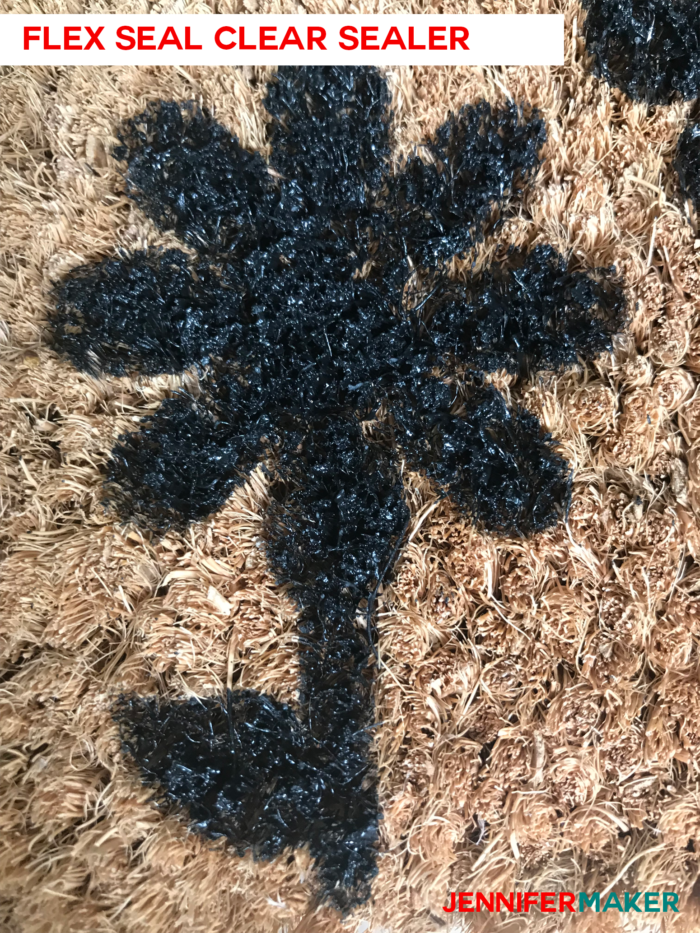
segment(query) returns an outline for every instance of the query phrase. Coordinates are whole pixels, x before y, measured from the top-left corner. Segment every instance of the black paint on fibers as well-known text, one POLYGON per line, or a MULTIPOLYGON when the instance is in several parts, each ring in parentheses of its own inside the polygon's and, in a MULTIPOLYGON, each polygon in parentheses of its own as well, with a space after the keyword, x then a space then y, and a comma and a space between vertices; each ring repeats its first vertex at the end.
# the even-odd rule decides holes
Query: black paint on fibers
POLYGON ((367 668, 369 651, 366 635, 358 629, 358 608, 381 573, 408 515, 394 453, 364 439, 357 421, 333 420, 310 425, 297 456, 284 462, 267 524, 267 553, 272 567, 280 579, 288 581, 299 608, 301 679, 299 700, 308 741, 315 749, 322 773, 317 782, 319 830, 309 839, 321 883, 336 905, 343 909, 368 897, 370 880, 376 872, 374 846, 377 835, 376 777, 370 755, 372 715, 371 681, 367 668))
POLYGON ((696 211, 700 209, 700 123, 692 123, 685 128, 679 139, 674 163, 684 196, 692 200, 696 211))
POLYGON ((504 368, 514 375, 526 369, 557 369, 581 360, 589 361, 612 347, 612 339, 625 322, 626 303, 612 269, 604 269, 593 275, 569 270, 566 260, 548 246, 539 246, 528 255, 514 251, 505 263, 493 266, 452 294, 448 292, 436 302, 427 326, 434 345, 441 354, 453 356, 479 371, 493 371, 504 368))
POLYGON ((105 260, 97 265, 79 267, 56 289, 55 346, 83 370, 121 375, 128 371, 147 374, 180 372, 191 365, 232 350, 240 340, 242 296, 234 281, 225 281, 217 271, 208 266, 191 267, 189 257, 177 250, 137 252, 122 259, 105 260))
POLYGON ((127 750, 169 801, 187 807, 195 828, 264 858, 306 843, 315 859, 321 897, 344 911, 366 898, 375 871, 378 805, 371 745, 372 706, 369 638, 375 594, 401 544, 408 517, 394 448, 425 473, 475 522, 504 534, 524 534, 553 525, 569 500, 569 471, 533 415, 510 409, 497 391, 480 387, 478 371, 494 366, 558 366, 608 347, 622 305, 619 288, 609 275, 573 273, 551 250, 541 250, 462 287, 447 277, 447 262, 480 240, 501 204, 535 173, 545 135, 540 115, 512 105, 496 111, 484 103, 462 109, 395 172, 391 168, 389 95, 384 79, 375 69, 283 67, 268 87, 272 170, 258 154, 248 152, 206 112, 192 105, 158 102, 124 126, 119 156, 127 162, 127 192, 160 227, 173 230, 200 254, 196 262, 177 252, 138 254, 74 271, 60 286, 52 325, 56 347, 83 369, 122 373, 170 372, 200 364, 200 391, 195 399, 181 392, 145 420, 140 431, 119 438, 108 469, 106 490, 121 517, 157 530, 184 526, 215 512, 254 465, 263 460, 272 477, 272 497, 264 528, 265 551, 278 580, 288 584, 299 610, 301 676, 298 707, 294 710, 247 690, 222 698, 171 704, 137 697, 124 698, 116 713, 127 750), (470 366, 473 383, 460 394, 430 372, 470 366), (366 440, 360 422, 388 413, 372 431, 382 442, 366 440))
POLYGON ((269 399, 266 408, 274 418, 285 420, 289 413, 311 419, 323 412, 358 411, 369 416, 376 406, 382 386, 392 382, 398 369, 412 366, 415 354, 413 333, 408 321, 400 319, 378 295, 374 284, 354 277, 348 258, 349 244, 338 239, 328 242, 313 240, 284 244, 284 256, 270 250, 265 257, 266 273, 260 280, 249 283, 251 325, 243 339, 241 359, 246 361, 245 377, 256 393, 269 399))
POLYGON ((286 848, 309 844, 320 882, 332 903, 343 911, 366 898, 374 873, 378 814, 374 770, 369 758, 372 714, 367 639, 357 628, 358 605, 378 577, 407 514, 400 480, 391 450, 364 440, 358 422, 332 420, 309 426, 297 457, 282 466, 266 528, 268 557, 279 578, 289 582, 300 611, 301 716, 267 697, 248 691, 231 693, 226 700, 191 701, 186 704, 159 704, 158 699, 124 698, 117 712, 127 749, 140 765, 146 780, 159 784, 169 800, 186 805, 196 828, 210 836, 225 835, 241 853, 249 847, 258 857, 272 857, 286 848))
POLYGON ((354 420, 329 419, 308 424, 299 449, 285 456, 280 466, 279 497, 273 501, 268 526, 268 557, 279 578, 289 583, 299 605, 306 609, 312 607, 335 619, 354 613, 360 600, 366 596, 389 552, 390 539, 399 532, 407 514, 393 453, 378 444, 364 441, 359 423, 354 420))
POLYGON ((492 387, 471 387, 465 400, 455 398, 455 390, 438 379, 423 377, 402 385, 392 409, 396 424, 397 440, 411 464, 427 473, 474 521, 490 531, 512 535, 527 535, 551 526, 560 519, 569 497, 570 473, 567 463, 556 452, 550 436, 544 433, 536 417, 522 409, 508 409, 502 396, 492 387), (452 414, 456 403, 462 402, 460 415, 452 414))
POLYGON ((158 226, 172 230, 192 247, 206 252, 229 250, 242 242, 257 240, 259 230, 276 198, 274 183, 260 154, 247 152, 223 126, 192 104, 160 101, 151 103, 141 115, 124 123, 119 137, 123 145, 115 150, 114 156, 128 162, 127 193, 158 226))
POLYGON ((385 237, 398 253, 421 267, 434 268, 471 248, 480 238, 483 225, 489 218, 494 206, 501 203, 536 172, 540 163, 539 153, 546 140, 545 126, 537 111, 527 114, 514 103, 496 111, 485 101, 473 106, 466 106, 456 115, 452 115, 421 148, 427 159, 418 155, 409 158, 403 170, 390 180, 385 237))
POLYGON ((278 854, 288 845, 301 845, 317 815, 307 790, 316 769, 311 748, 295 713, 287 706, 252 691, 240 691, 225 698, 194 698, 184 703, 160 703, 157 697, 123 696, 114 713, 121 724, 125 747, 139 764, 146 781, 159 784, 166 800, 188 807, 194 828, 211 836, 227 836, 241 853, 250 847, 256 856, 269 858, 278 854), (271 803, 261 811, 261 800, 271 803), (297 800, 298 787, 303 797, 297 800))
POLYGON ((272 148, 271 165, 283 177, 284 209, 291 210, 308 225, 324 228, 342 212, 346 224, 352 217, 366 214, 374 196, 384 182, 389 161, 390 96, 383 76, 374 69, 356 67, 334 68, 311 68, 283 67, 278 70, 277 80, 269 85, 265 106, 274 119, 271 137, 272 148))
POLYGON ((695 0, 582 0, 587 13, 585 25, 588 51, 595 56, 597 73, 613 86, 618 87, 634 99, 656 104, 666 104, 677 97, 689 100, 700 95, 700 4, 695 0))
POLYGON ((268 420, 251 390, 229 374, 214 374, 203 381, 201 396, 196 400, 184 394, 165 400, 153 415, 143 421, 142 430, 122 436, 112 452, 105 482, 107 493, 120 513, 147 527, 161 530, 203 519, 222 506, 235 487, 257 463, 263 452, 261 438, 267 431, 268 420))

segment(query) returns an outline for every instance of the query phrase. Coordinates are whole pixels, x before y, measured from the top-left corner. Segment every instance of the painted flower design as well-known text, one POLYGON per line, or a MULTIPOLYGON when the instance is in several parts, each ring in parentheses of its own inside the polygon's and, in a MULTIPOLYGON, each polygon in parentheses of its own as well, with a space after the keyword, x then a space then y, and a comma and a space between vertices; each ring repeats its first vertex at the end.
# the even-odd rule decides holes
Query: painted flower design
POLYGON ((217 510, 251 469, 262 462, 270 475, 272 494, 265 536, 266 555, 279 580, 288 585, 298 607, 302 677, 296 709, 253 691, 231 691, 224 697, 166 704, 155 697, 123 697, 116 711, 126 746, 142 773, 171 803, 186 807, 195 830, 227 838, 238 851, 269 857, 305 844, 315 859, 319 896, 344 911, 368 897, 375 870, 379 801, 372 752, 372 631, 376 596, 401 547, 410 516, 403 495, 401 462, 424 472, 472 521, 499 534, 525 535, 554 525, 567 509, 571 472, 534 415, 510 406, 482 376, 501 367, 516 375, 590 359, 609 347, 626 311, 620 286, 610 270, 576 271, 547 245, 524 254, 514 250, 484 274, 456 277, 451 261, 494 232, 508 205, 538 169, 546 132, 540 115, 514 103, 497 110, 483 102, 455 113, 412 155, 397 166, 391 160, 392 116, 385 76, 370 68, 284 68, 267 86, 271 160, 246 150, 208 112, 190 104, 158 101, 123 126, 116 157, 125 160, 127 193, 160 228, 174 231, 187 249, 137 252, 77 269, 58 286, 52 325, 54 346, 78 367, 97 373, 150 375, 199 368, 198 397, 177 393, 114 448, 105 481, 106 497, 120 518, 160 531, 206 518, 217 510))

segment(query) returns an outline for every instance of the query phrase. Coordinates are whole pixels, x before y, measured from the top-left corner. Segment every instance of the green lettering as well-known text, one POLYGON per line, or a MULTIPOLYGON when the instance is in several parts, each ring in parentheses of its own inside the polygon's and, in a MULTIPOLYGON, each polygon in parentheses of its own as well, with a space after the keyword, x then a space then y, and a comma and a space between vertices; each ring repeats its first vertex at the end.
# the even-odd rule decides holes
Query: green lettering
POLYGON ((637 892, 631 896, 627 891, 625 894, 625 912, 629 912, 633 910, 641 913, 641 908, 637 906, 636 902, 640 896, 641 892, 637 892))
POLYGON ((579 893, 579 912, 584 912, 585 906, 594 907, 596 912, 600 912, 600 894, 596 892, 589 897, 583 893, 579 893))
POLYGON ((612 891, 608 896, 603 907, 603 912, 605 912, 609 909, 614 908, 620 912, 624 912, 622 906, 616 893, 612 891))
POLYGON ((678 907, 677 905, 679 897, 678 893, 664 892, 663 895, 663 911, 666 912, 670 909, 674 912, 678 912, 678 907))
POLYGON ((658 892, 645 892, 644 904, 646 912, 659 912, 658 902, 659 894, 658 892), (653 900, 653 907, 652 904, 652 898, 653 900))

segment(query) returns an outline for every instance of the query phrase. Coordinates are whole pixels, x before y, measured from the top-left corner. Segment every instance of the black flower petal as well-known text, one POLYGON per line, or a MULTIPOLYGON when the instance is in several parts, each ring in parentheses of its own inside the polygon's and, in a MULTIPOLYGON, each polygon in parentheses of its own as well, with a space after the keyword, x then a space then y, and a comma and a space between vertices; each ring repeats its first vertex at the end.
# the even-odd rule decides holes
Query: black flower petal
POLYGON ((372 198, 384 182, 389 160, 389 95, 384 77, 374 68, 348 67, 303 68, 294 66, 278 68, 276 80, 269 85, 265 106, 273 118, 271 166, 285 178, 283 185, 289 189, 286 203, 291 205, 297 195, 299 211, 319 219, 324 224, 341 213, 348 217, 366 211, 372 198))
POLYGON ((232 350, 240 340, 242 332, 242 298, 240 286, 207 265, 192 267, 190 258, 178 250, 135 252, 119 260, 109 260, 75 269, 56 289, 56 306, 51 318, 54 346, 80 369, 93 372, 158 374, 180 372, 192 365, 232 350))
POLYGON ((462 406, 454 389, 437 379, 418 379, 407 383, 393 408, 397 426, 397 438, 410 463, 434 478, 439 487, 479 525, 488 531, 509 535, 525 536, 555 525, 568 507, 570 495, 570 472, 566 461, 556 453, 550 435, 546 434, 535 416, 521 409, 509 409, 502 395, 492 387, 472 387, 462 406))
POLYGON ((226 251, 256 236, 278 199, 275 185, 260 154, 248 152, 223 126, 194 104, 159 101, 151 103, 141 115, 125 122, 119 137, 123 145, 114 151, 116 157, 128 161, 127 191, 143 211, 161 228, 174 230, 179 237, 196 249, 206 251, 226 251))
POLYGON ((513 252, 505 263, 492 266, 481 275, 449 290, 436 305, 427 326, 434 345, 442 356, 449 354, 479 370, 487 372, 504 368, 515 375, 523 369, 555 369, 583 360, 590 361, 612 347, 612 339, 625 323, 626 302, 619 279, 611 269, 596 270, 593 274, 570 270, 567 261, 549 246, 539 246, 529 254, 513 252))
POLYGON ((423 153, 409 158, 403 171, 391 180, 388 216, 385 221, 383 249, 390 243, 396 255, 410 258, 413 265, 433 268, 466 251, 482 237, 484 224, 495 207, 511 195, 537 171, 540 163, 539 153, 546 140, 544 122, 536 111, 528 114, 514 103, 496 111, 486 101, 473 106, 466 106, 456 115, 452 115, 422 147, 423 153))
POLYGON ((585 26, 588 51, 595 56, 597 73, 614 87, 618 87, 634 99, 656 104, 666 104, 676 97, 690 100, 700 95, 700 5, 694 0, 582 0, 587 13, 585 26))
POLYGON ((264 414, 258 414, 249 392, 232 377, 223 375, 219 381, 205 383, 203 395, 196 400, 184 394, 164 401, 152 416, 146 418, 140 431, 123 435, 113 450, 105 482, 108 497, 123 517, 161 531, 171 527, 183 528, 190 522, 201 520, 222 506, 235 488, 260 458, 266 422, 264 414))

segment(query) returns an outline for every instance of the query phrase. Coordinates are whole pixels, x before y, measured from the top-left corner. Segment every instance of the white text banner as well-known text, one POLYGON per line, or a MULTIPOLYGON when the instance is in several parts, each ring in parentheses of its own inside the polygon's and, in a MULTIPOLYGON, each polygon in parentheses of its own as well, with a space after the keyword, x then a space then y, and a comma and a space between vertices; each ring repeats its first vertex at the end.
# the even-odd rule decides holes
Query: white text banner
POLYGON ((564 16, 559 14, 523 15, 199 15, 3 15, 0 33, 0 65, 244 65, 248 64, 297 65, 562 65, 564 60, 564 16))

